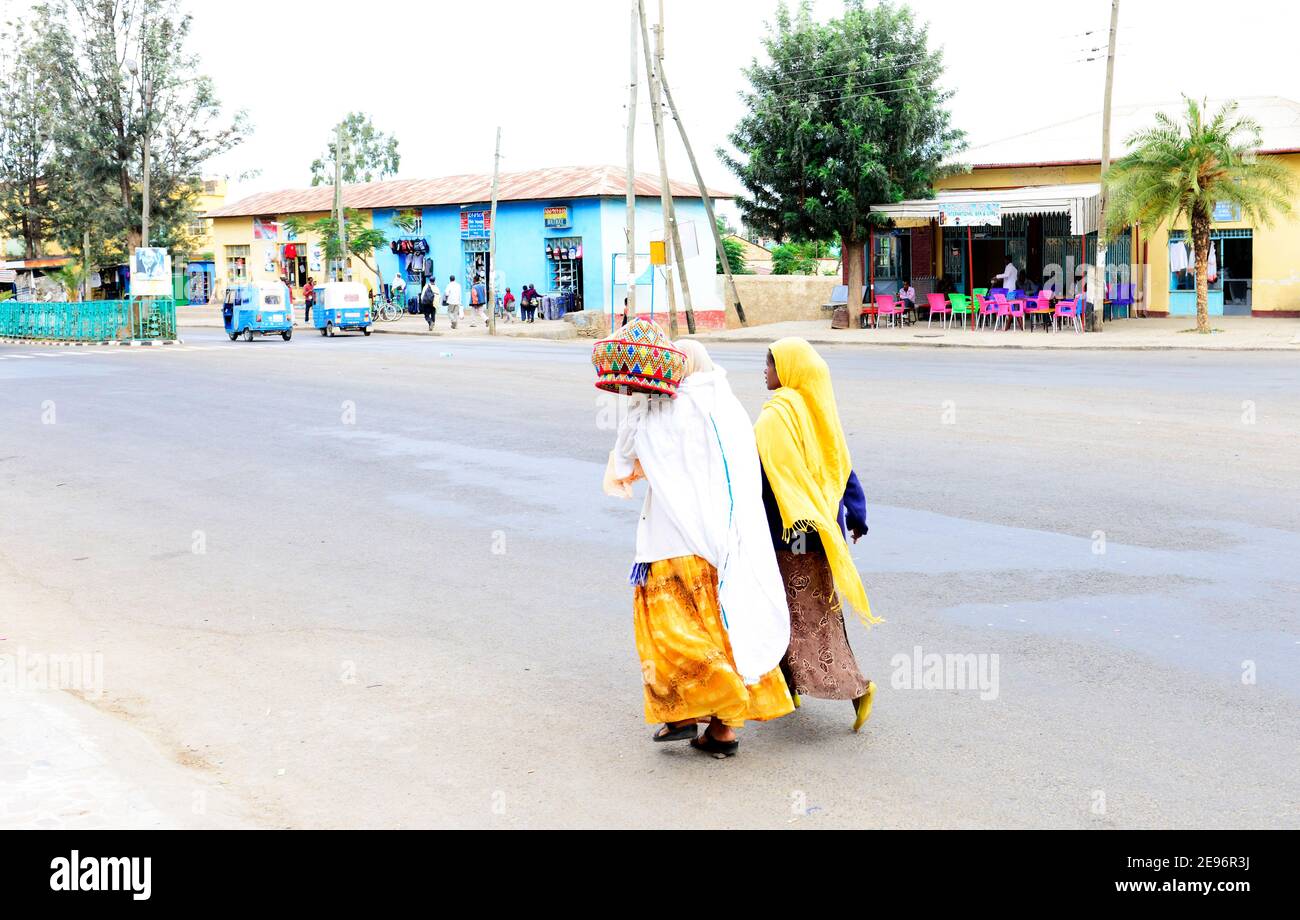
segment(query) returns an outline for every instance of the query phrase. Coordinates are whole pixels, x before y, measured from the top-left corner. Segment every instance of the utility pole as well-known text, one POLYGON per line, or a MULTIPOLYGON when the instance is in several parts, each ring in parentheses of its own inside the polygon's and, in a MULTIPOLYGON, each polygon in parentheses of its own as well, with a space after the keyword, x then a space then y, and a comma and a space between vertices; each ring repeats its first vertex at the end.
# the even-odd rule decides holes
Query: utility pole
POLYGON ((724 275, 728 295, 735 309, 741 326, 747 325, 743 307, 738 294, 730 267, 724 243, 717 222, 709 192, 700 171, 683 123, 676 106, 661 61, 659 79, 673 118, 676 123, 700 192, 715 243, 717 254, 724 275))
POLYGON ((487 300, 489 335, 496 335, 495 290, 494 278, 496 274, 497 209, 498 201, 500 151, 501 139, 501 129, 498 125, 496 136, 496 143, 493 178, 491 190, 491 198, 489 226, 489 251, 487 269, 487 300))
MULTIPOLYGON (((631 17, 630 40, 630 75, 626 151, 627 166, 626 185, 626 229, 628 281, 625 287, 627 299, 626 315, 636 317, 636 254, 635 231, 636 208, 635 169, 635 130, 638 95, 638 49, 639 9, 637 0, 630 2, 631 17)), ((616 304, 611 304, 611 334, 614 328, 613 315, 616 304)))
POLYGON ((343 204, 341 174, 341 162, 343 154, 344 135, 343 124, 341 121, 336 129, 335 182, 334 192, 336 216, 336 226, 338 234, 338 243, 340 251, 340 280, 349 280, 347 269, 348 248, 346 230, 346 218, 343 204))
POLYGON ((84 230, 83 235, 82 264, 81 295, 81 300, 85 301, 89 299, 89 280, 88 263, 90 243, 90 235, 89 230, 84 230))
POLYGON ((142 93, 144 108, 143 166, 142 181, 142 247, 148 247, 150 238, 149 229, 150 207, 150 154, 149 150, 151 109, 153 98, 153 86, 151 77, 146 77, 143 84, 142 93))
MULTIPOLYGON (((661 189, 661 208, 663 212, 665 244, 670 252, 670 261, 676 262, 676 273, 680 281, 687 318, 688 332, 694 334, 695 324, 687 274, 681 246, 680 235, 676 221, 670 182, 667 170, 657 60, 657 56, 662 54, 662 25, 657 27, 656 36, 657 50, 652 58, 643 0, 638 0, 638 10, 646 68, 650 81, 650 97, 660 171, 661 189)), ((674 289, 671 280, 667 284, 670 313, 670 335, 676 339, 678 330, 674 289)))
MULTIPOLYGON (((1101 172, 1103 177, 1110 166, 1110 142, 1113 82, 1117 40, 1117 32, 1120 0, 1112 0, 1102 124, 1101 172)), ((1105 236, 1107 212, 1107 192, 1103 181, 1100 189, 1098 239, 1096 261, 1092 275, 1098 281, 1089 284, 1089 299, 1094 301, 1094 331, 1102 331, 1104 317, 1106 246, 1105 236)))

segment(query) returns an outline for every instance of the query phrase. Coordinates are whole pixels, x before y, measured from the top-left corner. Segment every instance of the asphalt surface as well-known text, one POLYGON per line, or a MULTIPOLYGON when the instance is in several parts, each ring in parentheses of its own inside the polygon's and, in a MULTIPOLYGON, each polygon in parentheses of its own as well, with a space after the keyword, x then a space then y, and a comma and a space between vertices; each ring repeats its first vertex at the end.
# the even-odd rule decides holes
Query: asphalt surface
MULTIPOLYGON (((826 349, 857 470, 869 493, 871 533, 853 549, 883 627, 848 626, 862 665, 881 687, 869 726, 854 736, 848 704, 810 700, 792 717, 743 729, 740 757, 716 762, 679 745, 652 745, 643 717, 627 580, 639 503, 605 498, 599 487, 615 412, 593 386, 588 343, 454 341, 377 336, 231 342, 207 329, 168 349, 0 347, 0 624, 6 646, 103 653, 106 693, 88 704, 131 725, 167 756, 225 791, 242 819, 265 826, 1300 827, 1300 574, 1300 377, 1293 355, 826 349), (978 656, 984 689, 910 687, 914 655, 978 656)), ((712 347, 751 414, 762 405, 762 345, 712 347)))

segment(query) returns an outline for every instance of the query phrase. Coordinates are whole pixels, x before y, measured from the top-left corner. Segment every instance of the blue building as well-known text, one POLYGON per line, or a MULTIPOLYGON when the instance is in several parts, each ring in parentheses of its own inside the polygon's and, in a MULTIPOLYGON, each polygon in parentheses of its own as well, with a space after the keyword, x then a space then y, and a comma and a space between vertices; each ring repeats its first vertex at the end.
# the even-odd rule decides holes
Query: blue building
MULTIPOLYGON (((388 180, 344 187, 344 201, 347 208, 369 215, 372 226, 383 231, 390 243, 375 255, 379 283, 388 284, 400 273, 411 297, 430 274, 442 288, 453 274, 467 291, 473 281, 493 271, 499 295, 509 286, 516 295, 528 284, 566 304, 569 310, 621 311, 627 283, 626 244, 626 171, 613 166, 555 168, 500 175, 496 221, 496 264, 489 266, 491 175, 466 175, 427 180, 388 180), (411 230, 396 225, 399 214, 415 223, 411 230)), ((687 275, 698 320, 708 326, 714 312, 720 322, 722 305, 716 279, 714 247, 704 203, 695 184, 675 181, 671 185, 687 263, 687 275)), ((237 238, 247 221, 248 234, 265 233, 291 215, 313 216, 330 212, 332 189, 318 188, 259 194, 209 212, 225 229, 221 235, 227 249, 246 249, 237 238)), ((636 229, 639 312, 667 311, 664 274, 650 266, 650 243, 663 237, 659 176, 640 173, 636 178, 636 229)), ((280 269, 278 254, 291 281, 304 272, 320 279, 328 275, 313 264, 314 243, 294 240, 251 260, 280 269)), ((353 264, 352 276, 365 281, 368 273, 353 264)), ((269 245, 248 240, 253 249, 269 245)), ((731 197, 711 190, 713 198, 731 197)))

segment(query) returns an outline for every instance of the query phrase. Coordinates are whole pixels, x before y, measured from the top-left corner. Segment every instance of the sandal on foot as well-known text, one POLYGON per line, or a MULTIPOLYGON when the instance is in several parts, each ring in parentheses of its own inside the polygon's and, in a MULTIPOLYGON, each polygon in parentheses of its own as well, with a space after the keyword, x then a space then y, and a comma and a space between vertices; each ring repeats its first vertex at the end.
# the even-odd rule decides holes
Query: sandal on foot
POLYGON ((695 738, 690 743, 693 748, 709 754, 717 759, 723 759, 734 756, 738 752, 739 740, 725 741, 718 740, 706 729, 702 736, 695 738))
POLYGON ((697 725, 694 721, 674 728, 671 724, 666 723, 652 735, 652 740, 656 742, 672 742, 686 740, 694 740, 697 736, 697 725))
POLYGON ((859 732, 861 728, 869 719, 872 709, 876 687, 873 681, 868 681, 865 693, 854 701, 854 705, 856 716, 853 728, 854 733, 859 732))

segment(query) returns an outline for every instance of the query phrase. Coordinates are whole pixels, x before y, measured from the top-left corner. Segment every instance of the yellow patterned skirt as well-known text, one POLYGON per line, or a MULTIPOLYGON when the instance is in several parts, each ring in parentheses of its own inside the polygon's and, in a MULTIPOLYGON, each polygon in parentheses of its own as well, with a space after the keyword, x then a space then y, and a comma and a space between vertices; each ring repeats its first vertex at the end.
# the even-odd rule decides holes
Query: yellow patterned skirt
POLYGON ((715 568, 699 556, 683 556, 651 563, 634 595, 634 624, 636 644, 642 667, 647 723, 676 722, 715 715, 728 726, 739 727, 747 720, 766 721, 793 712, 793 702, 779 667, 766 674, 757 685, 746 686, 735 667, 727 632, 721 618, 715 568))

